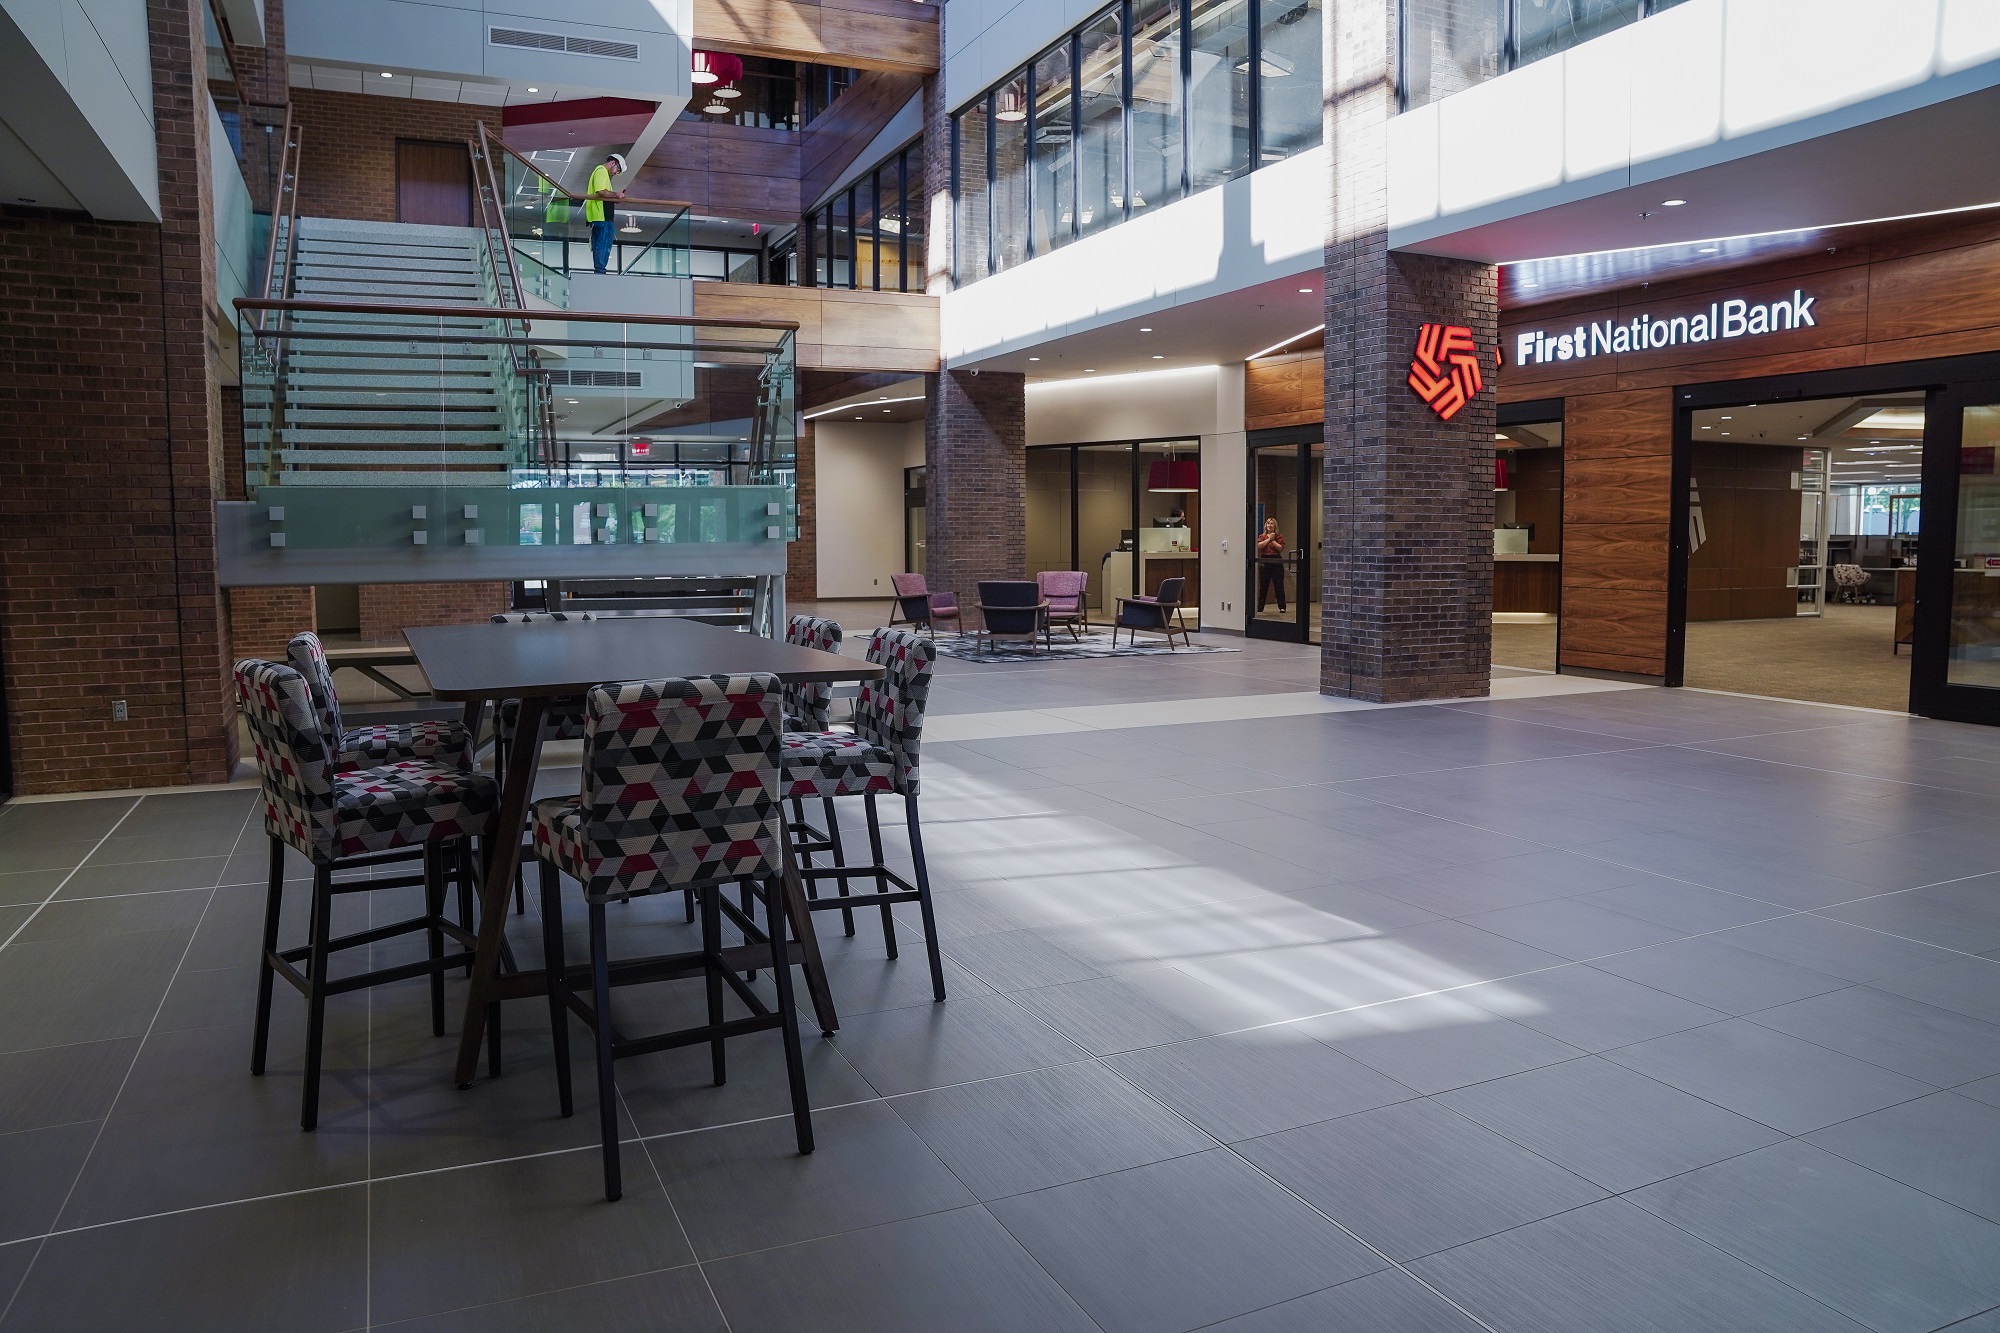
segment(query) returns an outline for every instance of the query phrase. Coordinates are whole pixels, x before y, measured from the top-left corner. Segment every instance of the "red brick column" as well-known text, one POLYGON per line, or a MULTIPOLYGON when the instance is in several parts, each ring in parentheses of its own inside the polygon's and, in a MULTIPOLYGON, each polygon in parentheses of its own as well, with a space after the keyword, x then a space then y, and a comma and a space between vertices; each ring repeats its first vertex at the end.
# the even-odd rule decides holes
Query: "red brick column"
POLYGON ((1327 13, 1334 59, 1326 138, 1332 150, 1331 232, 1326 249, 1325 298, 1327 337, 1322 572, 1322 693, 1379 701, 1483 696, 1490 690, 1492 458, 1495 424, 1492 350, 1497 336, 1497 271, 1487 264, 1390 253, 1387 244, 1387 120, 1395 114, 1396 0, 1336 0, 1327 13), (1426 321, 1467 326, 1481 354, 1485 387, 1447 423, 1406 384, 1419 328, 1426 321))
POLYGON ((797 539, 788 547, 786 595, 788 600, 817 600, 816 438, 814 421, 806 420, 799 424, 796 443, 796 504, 798 519, 797 539))
POLYGON ((366 641, 399 641, 403 629, 413 626, 480 623, 510 607, 510 585, 505 582, 445 582, 361 585, 359 589, 359 634, 366 641))
POLYGON ((962 605, 976 604, 979 579, 1019 579, 1025 572, 1025 376, 1013 373, 945 371, 926 377, 927 581, 932 590, 956 592, 962 605))
POLYGON ((254 657, 280 662, 285 661, 288 640, 300 631, 316 629, 316 595, 312 586, 298 587, 239 587, 228 590, 230 656, 235 659, 254 657))

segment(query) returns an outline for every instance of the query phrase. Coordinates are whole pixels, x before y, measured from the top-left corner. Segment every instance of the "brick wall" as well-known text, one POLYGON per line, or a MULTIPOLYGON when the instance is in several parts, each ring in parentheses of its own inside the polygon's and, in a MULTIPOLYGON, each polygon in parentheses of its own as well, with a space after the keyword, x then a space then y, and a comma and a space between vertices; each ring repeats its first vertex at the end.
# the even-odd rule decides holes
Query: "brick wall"
POLYGON ((228 590, 230 656, 234 659, 253 657, 284 662, 288 640, 297 632, 316 628, 316 591, 309 587, 239 587, 228 590))
POLYGON ((300 209, 305 215, 381 221, 396 221, 396 180, 395 143, 398 138, 437 141, 476 140, 478 121, 485 120, 493 133, 500 129, 499 109, 413 99, 292 89, 295 124, 302 126, 300 209))
POLYGON ((226 683, 220 595, 215 580, 214 463, 219 453, 204 292, 213 284, 206 113, 195 76, 202 54, 199 0, 154 0, 148 7, 164 225, 113 223, 25 208, 0 209, 0 618, 15 791, 26 793, 217 781, 227 778, 235 760, 233 697, 226 683), (114 699, 127 701, 130 722, 113 728, 109 713, 114 699))
POLYGON ((507 610, 510 603, 510 585, 505 582, 465 582, 362 585, 359 590, 360 637, 369 641, 399 641, 403 629, 413 626, 485 622, 494 614, 507 610))
POLYGON ((1327 326, 1345 332, 1326 344, 1321 691, 1376 701, 1482 696, 1490 690, 1492 471, 1495 412, 1490 350, 1497 336, 1497 270, 1465 261, 1390 254, 1387 245, 1387 121, 1395 112, 1396 0, 1335 0, 1328 13, 1334 68, 1330 84, 1345 91, 1328 106, 1327 141, 1331 147, 1331 231, 1326 249, 1325 306, 1327 326), (1418 329, 1426 321, 1467 325, 1486 358, 1486 388, 1448 423, 1440 420, 1405 384, 1418 329))
POLYGON ((817 519, 815 423, 807 419, 798 426, 796 466, 798 527, 797 539, 788 548, 786 594, 790 600, 816 600, 818 595, 817 574, 817 519))
POLYGON ((285 20, 283 0, 263 0, 265 41, 259 48, 230 44, 229 57, 243 94, 250 102, 280 107, 288 97, 289 66, 285 40, 285 20))
POLYGON ((928 585, 935 590, 956 592, 962 604, 975 604, 978 579, 1024 578, 1026 529, 1025 377, 1017 373, 946 371, 926 376, 926 556, 928 585))

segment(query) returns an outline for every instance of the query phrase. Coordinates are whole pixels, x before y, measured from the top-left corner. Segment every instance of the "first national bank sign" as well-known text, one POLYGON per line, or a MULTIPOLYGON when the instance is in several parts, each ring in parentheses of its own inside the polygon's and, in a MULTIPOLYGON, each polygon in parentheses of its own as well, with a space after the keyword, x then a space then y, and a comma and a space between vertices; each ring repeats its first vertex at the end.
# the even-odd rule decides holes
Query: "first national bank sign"
POLYGON ((1661 319, 1643 313, 1623 322, 1608 320, 1556 331, 1538 329, 1517 333, 1515 361, 1522 366, 1577 360, 1604 354, 1625 354, 1767 334, 1817 326, 1812 309, 1815 299, 1796 289, 1790 298, 1756 305, 1739 298, 1712 303, 1707 311, 1661 319))

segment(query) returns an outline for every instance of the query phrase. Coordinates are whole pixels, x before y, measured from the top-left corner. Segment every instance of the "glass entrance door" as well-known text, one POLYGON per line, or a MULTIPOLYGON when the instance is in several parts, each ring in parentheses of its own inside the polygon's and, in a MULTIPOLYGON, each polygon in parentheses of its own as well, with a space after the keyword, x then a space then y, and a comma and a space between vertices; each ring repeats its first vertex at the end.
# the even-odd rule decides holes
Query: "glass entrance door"
POLYGON ((2000 467, 2000 382, 1961 384, 1934 394, 1929 419, 1937 425, 1925 453, 1922 494, 1931 501, 1919 538, 1912 693, 1915 711, 1931 716, 1991 724, 2000 723, 2000 467))
POLYGON ((1321 447, 1318 441, 1289 430, 1271 432, 1272 439, 1250 441, 1249 456, 1246 631, 1250 636, 1305 643, 1317 624, 1314 602, 1316 596, 1321 447))

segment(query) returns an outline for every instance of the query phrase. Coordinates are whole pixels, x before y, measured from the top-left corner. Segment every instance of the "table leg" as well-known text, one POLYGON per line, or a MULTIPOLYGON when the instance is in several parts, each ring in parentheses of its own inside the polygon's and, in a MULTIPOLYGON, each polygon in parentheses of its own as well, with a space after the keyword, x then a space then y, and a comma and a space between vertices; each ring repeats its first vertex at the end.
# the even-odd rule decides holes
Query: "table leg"
POLYGON ((475 955, 462 1027, 454 1081, 460 1087, 470 1087, 475 1076, 487 1014, 488 994, 501 959, 509 896, 519 862, 525 818, 539 764, 548 699, 531 697, 522 698, 514 741, 479 892, 481 901, 475 955))
MULTIPOLYGON (((822 1034, 830 1034, 838 1029, 838 1021, 816 936, 813 919, 791 849, 789 831, 785 830, 781 835, 782 861, 782 881, 787 915, 799 944, 799 962, 805 975, 806 984, 822 1034)), ((773 931, 781 928, 775 920, 768 923, 773 931)))

